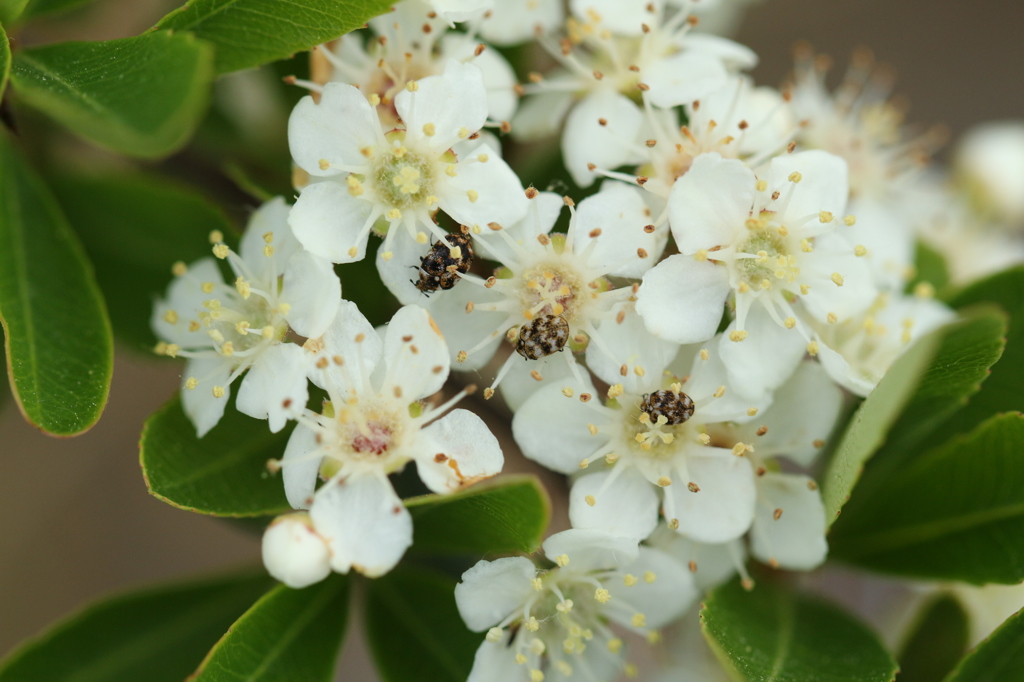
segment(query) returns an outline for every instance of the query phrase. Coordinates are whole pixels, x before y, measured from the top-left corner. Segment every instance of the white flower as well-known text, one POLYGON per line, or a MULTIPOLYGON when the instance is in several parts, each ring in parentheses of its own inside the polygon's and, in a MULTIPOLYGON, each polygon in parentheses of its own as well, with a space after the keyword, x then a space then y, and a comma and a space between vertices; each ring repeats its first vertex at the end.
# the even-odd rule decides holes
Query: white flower
POLYGON ((428 0, 428 4, 438 16, 453 25, 457 22, 463 22, 478 18, 491 8, 497 0, 428 0))
POLYGON ((556 671, 566 678, 588 680, 611 679, 624 670, 635 675, 635 667, 625 662, 622 639, 609 626, 608 621, 656 641, 656 631, 677 618, 695 601, 697 594, 688 571, 658 550, 638 546, 634 539, 612 537, 596 531, 570 530, 552 536, 544 542, 544 552, 556 567, 540 571, 528 558, 516 557, 479 562, 465 573, 455 591, 456 604, 469 629, 488 633, 477 652, 469 682, 517 681, 538 682, 556 671))
POLYGON ((314 80, 321 85, 329 81, 349 83, 359 88, 366 98, 378 95, 381 105, 377 110, 383 126, 388 129, 401 125, 400 116, 394 106, 396 97, 409 83, 430 76, 442 74, 448 59, 470 62, 480 69, 487 100, 487 110, 490 120, 507 121, 514 115, 518 99, 514 91, 516 80, 515 72, 501 54, 463 33, 448 31, 440 16, 424 0, 402 0, 390 13, 371 19, 370 26, 377 35, 365 37, 359 31, 340 38, 334 48, 324 44, 313 54, 314 80))
MULTIPOLYGON (((654 263, 664 247, 665 236, 655 234, 649 226, 650 215, 638 189, 611 182, 598 193, 580 203, 579 208, 569 205, 572 215, 567 235, 551 232, 564 201, 552 193, 532 193, 531 209, 523 220, 506 228, 496 224, 475 237, 477 252, 501 263, 503 267, 486 280, 468 274, 457 288, 460 297, 470 297, 470 301, 457 307, 431 303, 431 308, 443 330, 464 328, 458 337, 467 345, 450 348, 466 369, 476 369, 490 358, 502 337, 524 339, 530 330, 542 336, 541 328, 561 328, 560 344, 527 349, 517 342, 520 353, 511 355, 488 391, 492 390, 517 363, 526 372, 537 371, 531 363, 568 346, 588 345, 589 353, 605 353, 620 363, 616 350, 603 340, 603 325, 620 323, 635 289, 627 284, 618 288, 606 276, 639 277, 654 263)), ((579 376, 572 353, 563 353, 573 375, 579 376)))
POLYGON ((694 584, 700 592, 704 593, 727 581, 739 572, 745 586, 752 588, 754 584, 747 573, 745 565, 747 554, 742 538, 718 544, 696 542, 672 530, 666 523, 661 522, 648 539, 646 544, 665 553, 687 568, 693 576, 694 584))
POLYGON ((265 203, 251 218, 237 254, 224 244, 219 233, 211 235, 215 256, 226 261, 234 274, 234 283, 226 284, 215 259, 207 258, 186 267, 182 262, 175 266, 176 279, 169 286, 166 298, 157 302, 150 323, 161 342, 156 349, 166 355, 190 358, 182 382, 182 406, 201 438, 221 419, 230 394, 231 383, 248 369, 240 388, 236 405, 238 410, 255 418, 268 419, 271 431, 279 431, 289 418, 305 407, 308 395, 301 347, 283 341, 290 328, 301 336, 319 336, 328 328, 340 304, 341 285, 329 262, 302 250, 287 225, 288 207, 280 197, 265 203))
POLYGON ((564 10, 561 2, 546 0, 502 0, 496 3, 479 25, 479 33, 486 40, 496 45, 508 46, 532 40, 538 33, 546 33, 561 24, 564 19, 564 10))
POLYGON ((289 120, 289 144, 296 164, 319 181, 304 187, 288 219, 299 241, 310 251, 339 264, 363 259, 370 231, 379 220, 386 234, 380 253, 384 261, 392 258, 396 238, 425 244, 446 234, 431 218, 438 207, 462 225, 479 226, 494 221, 511 223, 523 216, 527 205, 519 179, 493 150, 482 143, 459 158, 450 149, 461 140, 468 140, 483 126, 487 116, 487 100, 479 68, 450 59, 443 74, 412 82, 394 98, 394 106, 406 128, 388 131, 381 125, 375 108, 357 88, 341 83, 327 83, 318 104, 310 97, 302 98, 289 120))
POLYGON ((791 87, 792 105, 800 120, 807 122, 797 139, 802 148, 825 150, 844 158, 849 165, 851 199, 868 198, 876 200, 897 196, 928 162, 928 155, 942 143, 945 136, 938 128, 909 139, 903 127, 903 111, 888 100, 893 78, 890 70, 876 66, 869 51, 863 50, 856 53, 841 85, 831 94, 825 81, 831 62, 826 56, 816 57, 808 44, 797 48, 793 82, 791 87))
POLYGON ((716 425, 709 428, 712 439, 725 445, 735 442, 751 445, 747 455, 755 469, 757 502, 750 534, 750 551, 755 558, 776 568, 791 570, 811 570, 824 562, 827 552, 825 511, 818 485, 806 474, 784 472, 776 460, 784 458, 803 468, 811 466, 824 446, 840 415, 843 403, 843 395, 819 364, 805 360, 796 370, 790 380, 776 392, 771 406, 754 420, 741 424, 716 425))
POLYGON ((329 549, 324 539, 316 533, 308 514, 300 512, 281 516, 274 520, 265 532, 262 541, 262 557, 268 572, 275 578, 292 588, 299 589, 320 581, 331 573, 329 549))
POLYGON ((833 380, 857 395, 866 396, 871 392, 897 358, 912 342, 954 318, 955 314, 950 308, 928 296, 926 286, 920 295, 882 294, 869 309, 860 315, 837 325, 816 325, 815 338, 821 363, 833 380))
MULTIPOLYGON (((526 93, 536 95, 524 103, 513 124, 513 132, 524 139, 547 135, 555 130, 576 99, 580 99, 581 112, 570 115, 563 139, 563 149, 567 161, 589 141, 593 153, 610 141, 597 130, 599 117, 640 115, 630 98, 634 96, 656 107, 670 107, 692 102, 722 88, 730 72, 755 66, 757 57, 749 49, 726 39, 691 32, 692 24, 686 11, 678 11, 666 19, 657 3, 628 0, 584 0, 571 4, 575 17, 568 19, 566 39, 541 38, 541 44, 562 67, 547 78, 534 76, 525 88, 526 93)), ((584 167, 570 162, 568 168, 578 183, 586 185, 594 181, 585 166, 588 161, 609 168, 600 155, 583 160, 584 167)), ((618 156, 619 150, 608 150, 618 156)), ((616 147, 622 142, 611 141, 616 147)))
POLYGON ((956 160, 957 169, 966 183, 966 187, 982 210, 991 213, 998 219, 1017 225, 1024 223, 1024 121, 1007 121, 976 126, 966 133, 960 142, 956 160))
POLYGON ((417 306, 405 306, 395 315, 381 339, 353 304, 344 301, 333 324, 323 336, 306 342, 311 381, 327 390, 330 400, 320 415, 306 409, 290 439, 282 460, 274 465, 282 468, 286 496, 294 508, 308 508, 314 531, 328 543, 331 569, 345 574, 351 568, 372 577, 384 574, 396 564, 412 541, 411 518, 386 477, 415 460, 420 478, 433 492, 448 493, 500 472, 503 462, 501 447, 480 418, 464 409, 445 413, 466 391, 437 407, 422 402, 441 388, 450 371, 446 344, 427 313, 417 306), (316 490, 318 475, 327 481, 316 490))
POLYGON ((716 152, 697 157, 690 171, 674 184, 669 201, 670 226, 681 254, 669 257, 645 275, 638 294, 637 309, 651 333, 681 343, 699 342, 711 337, 719 325, 727 299, 733 296, 736 318, 729 338, 739 342, 748 336, 747 316, 756 307, 763 307, 777 325, 809 337, 801 319, 803 312, 820 321, 844 320, 869 306, 876 293, 868 265, 856 255, 859 251, 836 233, 838 224, 854 225, 853 216, 843 217, 847 192, 845 162, 829 153, 810 151, 773 158, 766 179, 759 179, 741 161, 724 159, 716 152), (802 311, 793 306, 799 300, 802 311))
MULTIPOLYGON (((689 377, 654 393, 626 392, 621 383, 609 388, 607 403, 566 397, 556 384, 543 387, 525 401, 513 418, 513 435, 526 456, 558 472, 569 474, 583 470, 570 491, 570 519, 576 528, 591 528, 630 537, 646 538, 657 525, 660 506, 673 529, 699 542, 722 543, 742 536, 753 522, 755 502, 754 472, 744 442, 720 448, 709 434, 712 425, 727 421, 748 422, 768 405, 767 397, 756 403, 725 386, 725 370, 718 355, 705 350, 696 355, 689 377)), ((659 367, 645 367, 645 376, 654 377, 652 389, 659 386, 662 373, 659 367)), ((592 387, 585 395, 595 395, 592 387)))

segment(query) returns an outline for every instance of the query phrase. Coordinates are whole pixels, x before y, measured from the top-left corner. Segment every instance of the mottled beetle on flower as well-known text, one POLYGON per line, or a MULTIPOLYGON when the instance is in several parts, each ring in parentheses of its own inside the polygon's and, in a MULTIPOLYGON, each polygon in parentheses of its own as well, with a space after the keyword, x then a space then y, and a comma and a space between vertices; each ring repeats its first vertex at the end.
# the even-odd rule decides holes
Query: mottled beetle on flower
POLYGON ((471 267, 474 256, 469 235, 462 233, 450 235, 445 240, 440 239, 434 243, 431 249, 421 260, 419 281, 413 281, 417 289, 427 295, 438 290, 451 290, 463 274, 467 273, 471 267))
POLYGON ((544 315, 531 320, 520 327, 515 350, 527 360, 537 360, 563 350, 569 338, 569 324, 562 316, 544 315))
POLYGON ((693 401, 686 393, 669 390, 660 390, 644 395, 640 410, 650 415, 652 421, 658 422, 661 416, 665 417, 668 425, 675 425, 684 423, 693 416, 695 408, 693 401))

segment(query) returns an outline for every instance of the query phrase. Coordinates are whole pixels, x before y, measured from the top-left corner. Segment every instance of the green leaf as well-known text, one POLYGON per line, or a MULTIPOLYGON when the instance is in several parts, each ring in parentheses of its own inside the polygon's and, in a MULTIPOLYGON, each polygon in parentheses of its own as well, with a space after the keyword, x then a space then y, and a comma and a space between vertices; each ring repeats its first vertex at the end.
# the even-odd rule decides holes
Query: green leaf
POLYGON ((11 56, 9 40, 5 31, 2 25, 0 25, 0 97, 2 97, 5 91, 11 68, 11 56))
POLYGON ((87 178, 63 178, 55 182, 54 189, 96 269, 97 280, 107 301, 114 330, 119 339, 140 350, 150 350, 156 342, 149 325, 154 298, 163 294, 172 279, 171 268, 176 261, 192 262, 210 254, 209 232, 219 229, 231 243, 233 235, 230 224, 221 212, 197 193, 162 179, 137 174, 87 178))
POLYGON ((952 674, 946 678, 944 682, 1009 682, 1024 679, 1024 612, 1018 612, 1007 620, 962 660, 952 674))
POLYGON ((539 547, 550 519, 550 501, 544 488, 534 476, 504 476, 451 495, 429 495, 405 500, 414 520, 414 541, 413 550, 421 552, 480 555, 535 551, 539 547), (452 533, 452 528, 459 528, 457 533, 452 533))
POLYGON ((0 682, 122 682, 133 681, 158 682, 180 682, 189 675, 208 650, 246 608, 272 585, 272 581, 261 572, 155 588, 130 593, 97 602, 32 640, 25 643, 0 665, 0 682))
POLYGON ((89 262, 51 194, 31 168, 22 161, 6 137, 0 133, 0 317, 5 333, 8 368, 14 394, 26 419, 48 433, 67 437, 87 430, 99 419, 107 400, 113 364, 112 336, 106 310, 89 262))
POLYGON ((936 290, 943 289, 949 282, 948 268, 944 256, 939 252, 923 242, 918 241, 916 245, 915 262, 915 276, 907 285, 906 292, 912 292, 921 283, 928 283, 936 290))
POLYGON ((1009 327, 1007 333, 1006 349, 1001 358, 992 368, 991 376, 986 380, 980 392, 970 400, 966 408, 958 413, 956 419, 945 423, 935 436, 932 442, 941 443, 956 434, 969 432, 994 414, 1011 411, 1024 411, 1024 391, 1020 391, 1020 382, 1024 372, 1024 267, 1019 266, 997 274, 968 286, 951 297, 948 303, 954 307, 960 309, 980 304, 996 304, 1009 314, 1009 327))
POLYGON ((880 452, 871 463, 894 466, 915 452, 915 446, 939 423, 962 406, 988 374, 988 368, 1001 356, 1006 317, 994 310, 979 310, 967 318, 954 322, 919 339, 892 366, 879 384, 854 415, 828 466, 824 480, 823 497, 829 524, 834 522, 856 486, 866 463, 884 445, 884 455, 880 452))
POLYGON ((10 27, 14 26, 16 22, 21 16, 29 0, 0 0, 0 24, 10 27))
POLYGON ((952 670, 966 651, 969 634, 968 616, 956 598, 950 595, 942 595, 925 606, 910 637, 904 646, 899 658, 900 671, 898 682, 939 682, 952 670))
POLYGON ((386 682, 465 682, 471 669, 475 652, 484 637, 467 629, 458 612, 454 597, 455 579, 421 568, 411 569, 400 567, 384 577, 369 582, 366 593, 365 614, 366 635, 381 678, 386 682))
POLYGON ((896 664, 874 634, 850 615, 827 603, 794 593, 768 581, 760 581, 752 591, 746 591, 737 579, 715 589, 705 600, 700 615, 704 635, 723 663, 734 670, 736 679, 763 682, 886 682, 894 679, 896 664))
POLYGON ((1014 413, 997 415, 972 432, 924 454, 904 467, 888 472, 868 496, 858 494, 848 505, 848 512, 833 526, 830 542, 831 556, 876 570, 908 576, 975 583, 1018 583, 1024 580, 1024 459, 1020 458, 1024 442, 1024 415, 1014 413))
POLYGON ((23 14, 23 20, 28 20, 41 16, 59 13, 67 11, 89 3, 94 2, 94 0, 28 0, 28 4, 23 14))
POLYGON ((187 142, 203 115, 209 98, 213 55, 211 47, 188 34, 173 35, 169 32, 157 32, 135 37, 99 42, 71 42, 21 50, 15 56, 11 76, 12 85, 22 100, 47 114, 76 133, 114 151, 141 158, 158 158, 174 152, 187 142))
POLYGON ((241 517, 276 515, 290 510, 281 478, 269 475, 265 466, 268 460, 282 457, 294 423, 273 435, 264 423, 236 411, 232 400, 219 424, 201 439, 196 438, 195 428, 182 410, 179 397, 175 397, 147 419, 140 439, 140 463, 150 494, 173 506, 193 512, 218 516, 241 517))
POLYGON ((210 652, 194 674, 187 679, 191 682, 330 682, 347 621, 350 580, 345 576, 335 574, 317 584, 298 591, 280 584, 266 594, 238 619, 210 652))
POLYGON ((155 28, 188 31, 216 46, 216 70, 218 74, 250 68, 269 62, 286 58, 361 27, 370 19, 389 10, 394 0, 292 0, 285 3, 278 0, 191 0, 182 7, 164 17, 155 28))

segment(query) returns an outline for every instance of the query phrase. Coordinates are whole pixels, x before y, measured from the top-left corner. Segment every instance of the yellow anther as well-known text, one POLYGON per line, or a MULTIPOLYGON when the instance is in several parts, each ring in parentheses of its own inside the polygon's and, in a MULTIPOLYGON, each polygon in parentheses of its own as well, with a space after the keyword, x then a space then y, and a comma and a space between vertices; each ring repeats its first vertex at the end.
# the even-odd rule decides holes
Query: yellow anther
POLYGON ((766 191, 767 187, 767 182, 763 179, 757 181, 756 186, 757 191, 761 192, 766 191))
POLYGON ((386 214, 386 218, 390 221, 399 221, 402 217, 402 212, 397 208, 391 208, 386 214))
POLYGON ((595 598, 598 602, 603 604, 608 602, 610 599, 610 594, 609 590, 602 588, 597 588, 595 592, 595 598))
POLYGON ((355 258, 358 252, 358 248, 354 246, 349 249, 347 253, 350 258, 355 258))
POLYGON ((218 399, 224 397, 225 393, 224 387, 220 386, 214 386, 212 389, 212 393, 213 397, 218 399))
POLYGON ((801 239, 801 250, 806 253, 809 253, 813 251, 813 247, 808 239, 801 239))
POLYGON ((459 129, 457 134, 460 139, 465 139, 469 137, 470 131, 464 126, 459 129))
POLYGON ((930 282, 919 282, 914 289, 914 295, 919 298, 932 298, 935 294, 935 288, 930 282))
POLYGON ((593 424, 588 424, 587 426, 588 430, 591 435, 597 435, 597 434, 599 430, 597 426, 593 424))
POLYGON ((215 245, 222 243, 224 239, 223 234, 220 230, 212 230, 209 234, 208 238, 210 243, 215 245))
POLYGON ((445 168, 445 173, 451 177, 456 177, 457 174, 456 169, 456 165, 450 164, 445 168))
POLYGON ((656 574, 652 571, 647 570, 649 571, 645 571, 643 578, 646 583, 651 584, 655 582, 657 578, 656 574))
POLYGON ((744 340, 748 337, 748 332, 745 330, 735 330, 729 333, 729 337, 730 341, 736 342, 740 342, 744 340))
POLYGON ((184 384, 187 389, 191 390, 195 389, 198 385, 198 380, 194 377, 189 377, 184 384))
POLYGON ((275 252, 275 246, 268 244, 262 248, 263 254, 267 257, 272 257, 275 252))
POLYGON ((697 261, 707 261, 707 250, 701 249, 694 254, 693 258, 697 261))
POLYGON ((623 578, 623 582, 626 587, 630 587, 636 584, 638 581, 637 577, 631 574, 626 574, 623 578))
POLYGON ((623 668, 623 672, 627 678, 636 678, 638 675, 638 669, 636 665, 631 663, 626 663, 623 668))
POLYGON ((789 182, 798 183, 802 180, 802 174, 796 171, 795 171, 789 175, 788 178, 789 182))
POLYGON ((484 153, 482 153, 477 156, 477 161, 483 163, 487 162, 489 159, 488 155, 484 153))
POLYGON ((742 456, 747 449, 748 446, 741 442, 737 442, 732 448, 732 453, 737 456, 742 456))
POLYGON ((423 232, 421 231, 416 234, 415 241, 419 244, 426 244, 428 241, 428 236, 423 232))
POLYGON ((556 605, 556 610, 562 613, 568 613, 572 611, 574 604, 573 600, 569 599, 565 599, 564 601, 560 602, 556 605))
POLYGON ((867 250, 865 246, 861 245, 856 245, 854 248, 854 252, 855 256, 859 257, 863 257, 867 254, 867 250))
POLYGON ((236 280, 235 284, 236 288, 241 295, 244 299, 248 299, 251 294, 251 287, 249 283, 245 281, 243 277, 239 276, 236 280))
POLYGON ((606 646, 610 653, 614 654, 618 654, 622 647, 623 643, 622 639, 616 638, 612 638, 608 640, 608 641, 606 646))
POLYGON ((187 265, 182 261, 178 261, 173 264, 172 269, 172 274, 179 277, 184 275, 187 271, 187 265))
POLYGON ((228 246, 224 244, 216 244, 212 250, 214 255, 219 259, 225 259, 231 251, 228 246))
POLYGON ((180 346, 176 344, 171 343, 166 345, 164 349, 165 354, 172 358, 177 356, 180 350, 180 346))
POLYGON ((532 669, 530 672, 530 678, 531 682, 543 682, 545 675, 541 670, 537 669, 532 669))
POLYGON ((326 159, 321 159, 317 162, 320 169, 325 171, 330 168, 330 162, 326 159))
POLYGON ((710 435, 706 433, 702 433, 698 435, 698 439, 702 444, 706 445, 710 444, 711 440, 710 435))
POLYGON ((631 624, 635 627, 641 628, 646 626, 646 616, 642 613, 635 613, 631 619, 631 624))
POLYGON ((570 560, 568 555, 563 553, 555 557, 555 561, 556 565, 560 567, 564 567, 568 565, 570 560))
POLYGON ((525 655, 521 653, 517 653, 514 660, 518 664, 522 665, 526 663, 527 659, 525 655))
POLYGON ((535 617, 531 616, 525 624, 526 629, 532 632, 535 632, 539 630, 539 621, 535 617))
POLYGON ((837 272, 833 272, 831 276, 831 280, 838 286, 843 286, 844 280, 841 274, 837 272))
POLYGON ((264 339, 270 339, 274 337, 275 331, 274 327, 270 325, 266 325, 268 326, 263 327, 261 331, 261 337, 264 339))
POLYGON ((570 387, 566 386, 561 389, 561 393, 566 397, 573 397, 574 393, 573 389, 570 387))
POLYGON ((793 317, 787 317, 783 322, 784 326, 788 329, 793 329, 796 324, 796 319, 793 317))
POLYGON ((757 415, 758 411, 759 411, 758 408, 754 407, 750 407, 746 411, 748 415, 752 417, 757 415))
POLYGON ((540 577, 531 579, 531 585, 535 591, 542 591, 543 587, 542 579, 540 577))
POLYGON ((828 323, 830 324, 834 324, 836 323, 838 318, 837 317, 835 313, 829 312, 826 318, 828 323))
POLYGON ((235 328, 237 333, 243 336, 247 335, 251 324, 247 321, 243 320, 235 324, 235 328))
POLYGON ((818 346, 817 342, 813 341, 807 344, 807 352, 812 356, 816 356, 819 350, 819 346, 818 346))
POLYGON ((712 395, 716 398, 721 398, 725 394, 726 388, 724 385, 720 385, 712 395))
POLYGON ((809 285, 805 284, 801 284, 800 287, 800 291, 801 295, 806 295, 808 294, 810 289, 809 285))
POLYGON ((426 136, 430 137, 436 135, 436 127, 434 123, 427 123, 423 125, 423 132, 426 136))
POLYGON ((414 92, 418 91, 419 87, 417 82, 413 80, 406 83, 406 89, 410 92, 414 92))
POLYGON ((853 215, 846 215, 843 220, 844 224, 848 226, 853 226, 856 222, 856 217, 853 215))
POLYGON ((591 495, 587 495, 585 498, 586 503, 590 506, 595 506, 596 502, 595 496, 591 495))
POLYGON ((172 309, 167 311, 164 315, 163 318, 166 322, 173 325, 177 323, 179 319, 178 313, 172 309))
POLYGON ((486 637, 485 637, 488 642, 497 643, 502 639, 503 633, 502 629, 498 627, 493 627, 488 630, 486 637))
POLYGON ((369 103, 374 107, 378 106, 381 102, 380 96, 376 93, 371 93, 368 99, 369 103))
POLYGON ((223 356, 228 357, 232 356, 234 353, 233 342, 226 342, 222 344, 220 352, 223 356))
POLYGON ((475 203, 479 198, 479 193, 475 190, 471 189, 466 192, 468 198, 471 203, 475 203))
POLYGON ((672 482, 670 477, 666 476, 661 476, 657 481, 657 485, 664 487, 670 486, 672 482))
POLYGON ((835 218, 831 212, 822 210, 819 214, 819 222, 824 224, 832 222, 835 218))

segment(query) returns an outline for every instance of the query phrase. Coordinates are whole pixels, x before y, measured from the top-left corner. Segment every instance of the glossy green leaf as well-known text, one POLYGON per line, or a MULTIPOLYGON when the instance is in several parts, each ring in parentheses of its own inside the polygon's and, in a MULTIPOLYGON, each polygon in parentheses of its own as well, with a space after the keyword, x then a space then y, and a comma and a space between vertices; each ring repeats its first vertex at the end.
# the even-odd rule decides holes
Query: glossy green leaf
POLYGON ((1019 266, 997 274, 968 286, 951 297, 948 303, 956 308, 961 309, 980 304, 996 304, 1009 315, 1009 325, 1005 351, 1000 359, 992 368, 991 376, 984 383, 981 391, 971 399, 965 409, 957 413, 956 420, 947 423, 936 433, 934 442, 939 443, 958 433, 968 432, 996 413, 1010 411, 1024 411, 1024 393, 1021 389, 1021 379, 1024 375, 1024 267, 1019 266))
POLYGON ((0 24, 10 27, 14 26, 23 13, 26 6, 30 0, 0 0, 0 24))
POLYGON ((193 0, 163 18, 155 28, 190 32, 216 46, 216 70, 218 74, 254 67, 269 62, 286 58, 363 26, 368 20, 389 10, 394 0, 291 0, 287 3, 276 0, 193 0))
POLYGON ((370 582, 366 590, 365 619, 366 635, 381 678, 386 682, 465 682, 468 677, 476 650, 483 638, 481 634, 471 632, 465 625, 458 612, 454 597, 455 579, 426 569, 400 567, 384 577, 370 582))
POLYGON ((273 581, 261 572, 137 591, 97 602, 18 648, 0 667, 0 682, 181 682, 195 667, 210 648, 242 613, 272 585, 273 581))
POLYGON ((71 10, 84 5, 94 2, 96 0, 29 0, 23 14, 23 20, 33 19, 40 16, 55 14, 71 10))
POLYGON ((156 342, 149 325, 154 299, 163 294, 172 279, 171 266, 178 260, 188 263, 210 255, 209 232, 219 229, 233 245, 231 227, 223 213, 197 193, 165 180, 137 174, 89 178, 62 178, 54 184, 54 190, 96 269, 96 277, 107 302, 114 331, 120 340, 139 350, 150 350, 156 342))
POLYGON ((930 284, 936 290, 940 290, 949 283, 949 273, 945 258, 942 254, 928 245, 919 241, 916 246, 915 261, 915 275, 907 286, 907 291, 912 293, 919 284, 924 283, 930 284))
POLYGON ((0 133, 0 314, 5 332, 7 360, 13 391, 23 414, 33 424, 52 435, 71 436, 87 430, 99 419, 107 400, 113 364, 112 334, 101 294, 95 282, 91 266, 49 190, 17 154, 6 137, 0 133))
POLYGON ((954 322, 921 338, 898 359, 854 415, 828 466, 824 479, 823 496, 829 523, 833 523, 860 479, 866 463, 884 445, 887 456, 875 458, 891 460, 892 465, 914 452, 914 448, 938 423, 963 406, 987 375, 988 369, 1000 356, 1005 325, 1005 317, 995 310, 980 310, 965 319, 954 322))
POLYGON ((1007 682, 1024 680, 1024 612, 1018 612, 1007 620, 962 660, 954 671, 946 678, 944 682, 1007 682))
POLYGON ((190 511, 218 516, 241 517, 276 515, 290 510, 280 476, 271 476, 265 467, 268 460, 282 457, 294 423, 275 435, 270 432, 265 421, 257 420, 235 411, 233 398, 220 422, 200 440, 196 436, 195 428, 182 410, 180 399, 176 396, 146 420, 140 443, 140 463, 150 494, 176 507, 190 511))
POLYGON ((941 595, 923 608, 915 626, 899 657, 900 671, 897 682, 940 682, 955 666, 966 651, 969 634, 968 616, 957 599, 950 595, 941 595))
POLYGON ((440 553, 481 555, 520 552, 531 553, 539 547, 550 520, 550 501, 544 488, 534 476, 505 476, 495 480, 476 485, 462 492, 447 496, 429 495, 410 499, 405 502, 414 519, 414 551, 440 553))
POLYGON ((830 548, 831 556, 875 570, 915 577, 963 581, 978 584, 993 582, 1011 584, 1024 580, 1024 438, 1024 416, 1016 413, 995 416, 974 431, 922 455, 904 467, 891 471, 866 495, 859 494, 851 500, 843 517, 831 528, 830 548))
POLYGON ((330 682, 347 622, 350 580, 345 576, 333 574, 318 584, 299 590, 279 585, 266 594, 238 619, 209 653, 188 682, 330 682))
POLYGON ((827 603, 795 593, 768 581, 761 581, 748 593, 737 579, 715 589, 705 600, 700 615, 704 635, 721 660, 734 671, 736 679, 758 682, 888 682, 893 680, 898 666, 874 634, 850 615, 827 603))
POLYGON ((0 97, 2 97, 8 81, 11 65, 11 55, 9 41, 8 37, 0 21, 0 97))
POLYGON ((21 100, 39 109, 76 133, 114 151, 143 158, 158 158, 174 152, 188 141, 206 109, 212 76, 213 53, 210 46, 190 35, 155 32, 136 37, 100 42, 63 43, 21 50, 15 55, 10 81, 21 100))

